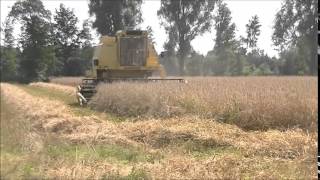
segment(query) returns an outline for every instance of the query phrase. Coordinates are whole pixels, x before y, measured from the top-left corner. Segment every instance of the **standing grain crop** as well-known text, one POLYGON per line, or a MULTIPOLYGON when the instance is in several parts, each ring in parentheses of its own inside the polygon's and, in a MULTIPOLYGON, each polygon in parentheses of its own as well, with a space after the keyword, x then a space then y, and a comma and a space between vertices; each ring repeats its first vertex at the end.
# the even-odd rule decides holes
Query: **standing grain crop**
POLYGON ((214 78, 190 78, 187 84, 176 83, 172 82, 148 83, 140 83, 126 82, 100 85, 96 94, 90 104, 91 108, 124 116, 167 117, 187 115, 195 115, 237 125, 245 129, 252 129, 250 130, 275 128, 280 129, 286 129, 295 127, 310 130, 316 130, 318 108, 317 99, 317 79, 312 77, 231 77, 216 77, 214 78))

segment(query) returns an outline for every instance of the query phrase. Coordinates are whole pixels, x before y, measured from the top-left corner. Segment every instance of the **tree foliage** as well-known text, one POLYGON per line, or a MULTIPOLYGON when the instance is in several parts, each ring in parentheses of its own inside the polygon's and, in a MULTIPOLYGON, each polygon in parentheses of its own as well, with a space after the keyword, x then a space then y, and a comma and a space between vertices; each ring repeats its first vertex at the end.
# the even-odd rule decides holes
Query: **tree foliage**
POLYGON ((22 1, 18 1, 13 5, 8 17, 11 19, 11 25, 17 21, 21 24, 21 34, 19 40, 19 44, 22 49, 20 64, 19 69, 21 77, 25 81, 39 80, 40 79, 45 80, 49 75, 53 73, 52 70, 55 64, 54 62, 55 60, 54 50, 52 46, 50 30, 51 29, 50 20, 51 15, 50 11, 46 10, 40 0, 26 0, 22 1))
POLYGON ((248 24, 246 24, 246 37, 242 39, 247 46, 247 48, 249 48, 253 49, 257 47, 258 37, 259 35, 260 37, 261 29, 260 31, 261 23, 260 25, 259 17, 256 15, 255 15, 250 19, 248 24))
POLYGON ((150 42, 154 45, 156 44, 154 36, 154 34, 153 30, 151 26, 147 26, 146 29, 148 33, 148 38, 150 42))
POLYGON ((4 27, 2 31, 3 31, 4 37, 3 42, 5 47, 12 48, 14 45, 15 37, 14 39, 13 32, 14 28, 13 27, 12 21, 11 19, 7 17, 3 25, 3 27, 4 27))
POLYGON ((215 39, 215 44, 212 51, 209 51, 203 62, 203 68, 202 70, 204 75, 227 75, 231 76, 244 75, 265 75, 278 74, 279 70, 279 64, 277 64, 275 59, 269 57, 264 51, 259 49, 256 44, 260 33, 260 25, 258 17, 254 16, 249 20, 249 24, 246 25, 247 31, 247 38, 241 37, 238 40, 235 36, 235 30, 236 28, 235 23, 232 22, 231 12, 227 6, 227 4, 222 1, 218 1, 217 6, 218 6, 214 20, 215 20, 215 28, 216 32, 215 39), (248 43, 247 48, 242 45, 246 42, 248 43), (252 50, 248 52, 248 48, 249 46, 252 50), (248 40, 245 42, 242 40, 244 39, 248 40))
POLYGON ((18 66, 18 62, 19 50, 15 48, 7 47, 1 47, 0 64, 0 69, 1 81, 12 81, 17 80, 17 76, 18 74, 17 70, 18 66))
POLYGON ((232 22, 231 12, 227 6, 227 4, 222 1, 218 1, 217 6, 217 11, 214 17, 215 24, 214 26, 216 33, 215 44, 212 51, 208 52, 207 59, 210 59, 210 65, 211 69, 210 74, 217 75, 225 75, 229 74, 231 75, 235 73, 234 67, 236 66, 238 59, 236 58, 237 54, 236 50, 237 48, 237 41, 235 38, 235 27, 236 29, 235 23, 232 22))
POLYGON ((9 18, 6 18, 6 19, 1 29, 1 34, 5 35, 4 36, 3 41, 4 46, 0 48, 1 52, 0 57, 0 69, 1 81, 12 81, 17 79, 17 75, 18 61, 19 50, 16 48, 14 48, 14 44, 13 27, 9 18))
MULTIPOLYGON (((287 52, 289 57, 293 52, 300 53, 296 55, 302 58, 296 59, 297 63, 301 65, 300 72, 311 74, 317 74, 317 62, 316 58, 317 52, 317 44, 315 40, 317 36, 317 28, 316 24, 317 14, 317 10, 318 4, 316 0, 305 1, 303 0, 285 0, 275 18, 275 23, 273 27, 274 31, 272 38, 274 44, 282 55, 287 52)), ((288 64, 294 62, 285 62, 288 64)), ((294 73, 298 73, 297 71, 294 73)))
POLYGON ((83 72, 86 67, 84 67, 86 63, 82 62, 86 60, 79 58, 78 49, 82 46, 86 47, 90 47, 90 41, 92 40, 91 36, 89 32, 89 22, 85 21, 83 24, 83 28, 81 31, 77 26, 78 22, 79 22, 72 9, 67 8, 61 3, 59 9, 56 10, 54 17, 53 29, 54 33, 54 42, 57 61, 58 66, 56 74, 67 75, 65 76, 74 75, 79 75, 83 72))
POLYGON ((127 29, 130 28, 134 28, 142 22, 142 18, 141 9, 142 0, 137 0, 133 1, 129 0, 90 0, 89 5, 89 12, 90 16, 95 16, 95 19, 93 23, 93 27, 96 28, 98 32, 102 35, 108 35, 112 36, 119 30, 127 29))
POLYGON ((184 1, 170 0, 161 0, 161 6, 159 11, 158 9, 158 15, 161 21, 161 25, 165 28, 166 33, 169 34, 169 43, 166 44, 167 48, 173 50, 177 48, 177 53, 179 61, 179 68, 180 76, 184 74, 185 59, 192 49, 190 44, 193 39, 197 36, 209 30, 212 25, 212 20, 213 16, 212 12, 214 8, 215 0, 184 1))
POLYGON ((84 21, 82 25, 82 29, 78 35, 81 43, 80 46, 83 48, 87 47, 91 47, 92 45, 92 41, 93 39, 91 33, 90 34, 91 29, 90 29, 92 26, 91 22, 88 19, 84 21))
POLYGON ((235 23, 231 23, 232 18, 231 16, 231 12, 227 6, 226 4, 221 1, 219 1, 217 5, 218 5, 217 13, 214 18, 215 23, 214 28, 215 26, 216 34, 214 50, 217 54, 218 53, 222 52, 227 50, 225 49, 231 48, 235 43, 235 23))
POLYGON ((61 4, 59 9, 54 13, 54 22, 51 21, 51 12, 45 9, 40 0, 20 0, 13 5, 5 22, 2 30, 5 37, 1 49, 1 80, 20 80, 24 82, 43 80, 47 80, 50 75, 83 75, 88 66, 92 55, 92 49, 91 44, 92 38, 90 32, 90 21, 85 21, 81 30, 77 27, 78 20, 73 11, 65 7, 61 4), (13 35, 14 24, 21 24, 21 33, 16 40, 13 35), (14 47, 16 43, 18 48, 14 47))
MULTIPOLYGON (((258 47, 257 43, 260 33, 260 24, 259 19, 256 15, 251 18, 246 26, 246 35, 240 39, 236 37, 236 25, 232 21, 232 15, 226 3, 221 0, 205 0, 195 1, 173 0, 162 0, 160 8, 157 13, 161 24, 169 37, 163 46, 166 51, 164 58, 160 58, 160 62, 165 68, 169 75, 228 75, 232 76, 241 75, 313 75, 317 73, 317 63, 316 59, 317 47, 315 39, 317 34, 316 25, 317 14, 316 9, 318 1, 312 0, 308 1, 300 0, 285 0, 275 18, 272 39, 275 46, 279 52, 279 57, 270 57, 258 47), (194 50, 190 43, 198 36, 210 30, 213 25, 215 30, 214 43, 211 50, 204 56, 194 50), (216 4, 218 8, 213 12, 216 4)), ((89 5, 90 15, 97 17, 93 22, 86 20, 82 23, 82 28, 78 26, 79 21, 72 10, 62 5, 55 11, 51 21, 51 12, 45 9, 41 0, 18 0, 12 7, 10 12, 1 27, 2 43, 0 47, 1 53, 0 65, 1 81, 13 81, 20 80, 25 82, 45 80, 52 75, 83 76, 91 64, 91 59, 93 52, 92 39, 90 31, 92 27, 97 28, 99 33, 103 35, 114 35, 117 30, 137 27, 142 21, 141 6, 142 0, 133 1, 125 0, 112 1, 90 0, 89 5), (21 25, 21 32, 18 36, 14 35, 16 25, 21 25)), ((156 44, 152 28, 148 25, 149 39, 156 44)))

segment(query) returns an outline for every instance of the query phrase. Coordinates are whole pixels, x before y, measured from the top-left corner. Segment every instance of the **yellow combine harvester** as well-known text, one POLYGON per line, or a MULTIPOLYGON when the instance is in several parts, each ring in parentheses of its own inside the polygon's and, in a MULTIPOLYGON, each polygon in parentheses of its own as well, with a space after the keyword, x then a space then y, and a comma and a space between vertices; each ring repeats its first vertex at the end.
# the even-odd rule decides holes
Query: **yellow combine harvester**
POLYGON ((133 30, 128 30, 126 31, 118 31, 115 37, 105 36, 101 37, 99 45, 95 47, 94 54, 92 60, 92 70, 90 73, 89 77, 82 80, 82 84, 77 87, 77 98, 80 105, 86 104, 89 101, 96 91, 97 84, 101 82, 110 83, 117 81, 142 81, 146 82, 153 81, 151 82, 164 81, 173 81, 184 82, 184 79, 165 79, 166 74, 164 68, 160 65, 158 56, 153 45, 149 40, 147 31, 133 30), (154 79, 148 78, 155 72, 159 72, 161 78, 154 79))

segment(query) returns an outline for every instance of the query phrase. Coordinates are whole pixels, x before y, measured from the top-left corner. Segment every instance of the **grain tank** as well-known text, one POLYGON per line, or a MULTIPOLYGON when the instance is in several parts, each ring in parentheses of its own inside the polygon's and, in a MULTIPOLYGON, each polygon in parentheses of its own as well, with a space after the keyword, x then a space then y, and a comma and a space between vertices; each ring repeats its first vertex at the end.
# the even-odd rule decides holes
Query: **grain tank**
POLYGON ((100 44, 96 46, 92 60, 92 67, 91 78, 103 81, 111 81, 121 79, 136 79, 147 78, 151 76, 153 72, 159 71, 163 78, 166 74, 159 63, 158 55, 157 54, 152 43, 148 41, 148 35, 147 31, 135 30, 128 30, 126 31, 118 31, 114 37, 108 36, 102 36, 100 40, 100 44))

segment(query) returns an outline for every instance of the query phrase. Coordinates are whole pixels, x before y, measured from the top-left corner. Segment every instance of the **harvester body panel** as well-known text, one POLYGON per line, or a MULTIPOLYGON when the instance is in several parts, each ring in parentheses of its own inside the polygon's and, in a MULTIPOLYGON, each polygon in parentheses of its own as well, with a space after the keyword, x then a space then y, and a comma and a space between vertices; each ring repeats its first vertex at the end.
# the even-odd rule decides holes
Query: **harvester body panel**
POLYGON ((96 46, 93 58, 93 66, 92 70, 91 77, 101 80, 109 80, 117 78, 146 78, 152 75, 152 72, 160 70, 160 66, 158 56, 156 52, 152 43, 148 41, 148 36, 146 31, 118 31, 115 37, 106 36, 102 36, 100 40, 100 44, 96 46))
POLYGON ((111 83, 117 81, 129 81, 152 82, 163 81, 161 80, 184 82, 184 79, 163 79, 166 75, 164 68, 160 64, 158 55, 153 44, 149 40, 147 31, 133 30, 128 31, 118 31, 114 37, 108 36, 102 36, 100 39, 100 43, 95 47, 92 62, 92 67, 91 71, 83 81, 82 84, 77 87, 77 98, 80 105, 87 104, 88 102, 95 93, 97 84, 101 82, 111 83), (159 72, 161 79, 149 79, 153 72, 159 72))

